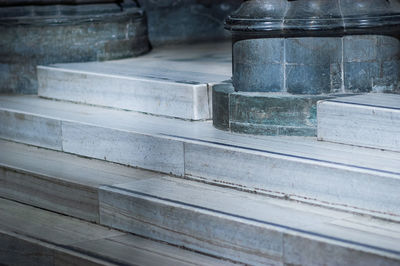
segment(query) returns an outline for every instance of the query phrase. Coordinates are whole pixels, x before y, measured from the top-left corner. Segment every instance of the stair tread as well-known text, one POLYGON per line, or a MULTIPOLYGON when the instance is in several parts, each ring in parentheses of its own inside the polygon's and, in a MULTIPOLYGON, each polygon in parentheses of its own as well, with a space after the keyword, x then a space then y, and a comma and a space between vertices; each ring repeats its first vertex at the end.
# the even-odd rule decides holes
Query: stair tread
POLYGON ((334 98, 336 99, 329 99, 325 101, 332 102, 345 103, 349 104, 365 106, 376 107, 391 109, 400 109, 400 95, 393 94, 373 93, 368 94, 358 95, 353 96, 334 98))
POLYGON ((229 43, 205 44, 157 48, 148 54, 135 58, 124 59, 104 62, 95 62, 56 64, 48 66, 37 66, 39 88, 38 90, 39 96, 48 98, 95 105, 135 111, 170 117, 193 120, 202 120, 211 119, 211 89, 210 84, 227 80, 231 78, 231 46, 229 43))
MULTIPOLYGON (((90 223, 84 221, 50 212, 4 199, 0 199, 0 209, 2 213, 0 217, 0 238, 5 235, 23 239, 28 239, 39 246, 50 247, 62 253, 66 253, 79 254, 76 256, 88 256, 102 261, 102 264, 114 263, 128 265, 160 265, 160 263, 167 265, 225 265, 231 263, 169 245, 136 236, 102 226, 90 223)), ((3 259, 7 258, 7 252, 15 252, 15 248, 10 246, 8 251, 5 245, 0 252, 0 258, 3 263, 8 263, 3 259)), ((29 257, 31 254, 26 257, 26 262, 30 262, 29 257)), ((22 252, 30 252, 25 250, 22 252)))
MULTIPOLYGON (((113 199, 118 202, 118 197, 131 198, 132 202, 137 198, 149 198, 154 201, 166 202, 171 205, 177 205, 184 209, 188 209, 197 212, 212 213, 210 215, 226 217, 233 220, 241 220, 247 223, 254 223, 268 227, 272 227, 277 231, 286 231, 305 234, 311 237, 315 236, 348 244, 380 250, 394 254, 400 258, 400 224, 396 223, 323 208, 292 201, 266 197, 203 184, 169 177, 155 177, 151 179, 135 181, 129 183, 102 187, 101 190, 114 195, 113 199)), ((100 196, 100 212, 104 208, 109 208, 110 201, 103 202, 100 196)), ((122 211, 116 207, 116 212, 120 211, 126 216, 131 216, 122 205, 122 211)))
POLYGON ((364 170, 375 170, 400 176, 399 153, 317 141, 315 138, 305 137, 278 137, 241 135, 218 130, 213 127, 210 122, 196 121, 192 122, 147 115, 132 112, 113 110, 98 107, 46 100, 31 96, 0 96, 0 110, 7 110, 13 112, 30 114, 62 121, 70 121, 98 126, 104 128, 111 128, 129 132, 137 132, 147 135, 151 135, 166 139, 176 139, 188 142, 199 142, 205 145, 222 145, 229 149, 242 149, 249 153, 267 153, 279 156, 287 156, 294 160, 310 160, 315 162, 332 164, 338 167, 355 167, 364 170))
MULTIPOLYGON (((400 153, 318 141, 314 138, 300 137, 266 137, 235 134, 215 129, 210 122, 198 121, 193 122, 147 115, 137 113, 42 99, 30 96, 1 96, 0 101, 0 137, 6 139, 92 158, 108 161, 159 172, 262 193, 362 213, 400 221, 399 189, 400 185, 400 153)), ((97 203, 94 199, 96 192, 93 187, 91 196, 77 186, 67 187, 58 183, 51 184, 60 190, 72 190, 85 198, 81 209, 74 210, 71 206, 64 206, 67 213, 76 217, 83 217, 92 221, 98 221, 98 215, 94 212, 97 203)), ((28 191, 35 190, 50 194, 37 183, 33 187, 22 184, 18 184, 11 178, 8 183, 13 187, 22 186, 28 191)), ((74 200, 68 193, 62 203, 68 203, 74 200)), ((40 202, 53 210, 56 206, 48 206, 47 202, 40 202)))
MULTIPOLYGON (((269 228, 278 232, 289 232, 289 234, 303 234, 310 238, 315 237, 338 242, 342 244, 385 253, 400 259, 400 246, 398 245, 400 236, 400 226, 399 222, 393 222, 320 207, 293 201, 267 197, 187 180, 96 160, 83 158, 68 154, 0 140, 0 164, 7 164, 11 167, 19 167, 25 170, 48 175, 49 180, 60 178, 71 185, 76 184, 88 184, 101 193, 112 193, 113 199, 119 202, 118 198, 123 197, 135 202, 137 198, 145 198, 151 201, 161 202, 167 206, 177 206, 195 213, 204 213, 208 215, 222 217, 227 219, 269 228), (99 179, 97 183, 93 181, 87 182, 87 176, 89 179, 104 171, 104 177, 99 179)), ((62 245, 72 244, 80 248, 95 247, 94 250, 108 249, 112 243, 126 243, 125 236, 118 231, 108 229, 85 222, 86 227, 77 227, 82 221, 48 212, 35 216, 36 209, 32 207, 21 210, 8 211, 8 205, 4 205, 0 219, 0 228, 13 232, 32 230, 30 236, 34 238, 40 238, 46 229, 47 240, 62 245), (26 223, 26 219, 21 219, 25 215, 32 216, 30 223, 26 223), (107 233, 107 237, 98 241, 99 236, 107 233), (46 226, 55 226, 54 232, 46 226), (54 215, 63 219, 55 221, 54 215), (10 219, 18 219, 10 223, 10 219)), ((116 207, 113 211, 113 216, 135 217, 136 213, 123 211, 125 206, 118 202, 116 207)), ((100 195, 100 212, 109 203, 100 195)))
POLYGON ((333 142, 394 151, 400 152, 400 95, 376 93, 367 94, 333 99, 319 102, 318 107, 318 139, 333 142))
POLYGON ((61 181, 73 182, 80 185, 93 188, 97 188, 102 185, 110 185, 123 183, 144 178, 150 178, 161 174, 125 166, 113 163, 106 163, 100 160, 83 158, 69 154, 44 149, 33 146, 23 145, 16 143, 0 140, 0 166, 7 167, 17 170, 35 173, 43 178, 49 178, 61 181))

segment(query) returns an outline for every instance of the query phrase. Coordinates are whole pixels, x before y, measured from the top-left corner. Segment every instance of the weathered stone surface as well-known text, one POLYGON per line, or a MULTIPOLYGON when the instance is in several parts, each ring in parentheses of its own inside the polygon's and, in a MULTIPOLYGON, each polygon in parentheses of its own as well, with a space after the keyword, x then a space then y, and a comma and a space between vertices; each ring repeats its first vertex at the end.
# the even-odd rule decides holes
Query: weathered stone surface
POLYGON ((274 135, 316 135, 315 131, 317 122, 316 117, 316 104, 318 100, 325 99, 327 96, 295 96, 288 94, 258 93, 245 93, 237 92, 230 95, 230 109, 229 107, 230 116, 231 130, 235 132, 241 132, 257 134, 274 135))
POLYGON ((400 152, 400 95, 374 93, 370 94, 332 99, 318 103, 318 137, 320 140, 331 141, 341 143, 382 149, 386 149, 400 152))
POLYGON ((156 180, 145 180, 101 188, 100 193, 100 207, 101 223, 141 235, 157 239, 206 253, 253 265, 270 265, 295 264, 299 262, 303 265, 335 265, 339 261, 344 265, 350 265, 353 260, 359 261, 358 265, 381 264, 386 265, 399 264, 400 256, 398 250, 397 240, 400 236, 399 224, 375 220, 369 218, 298 203, 269 198, 237 191, 229 191, 223 188, 172 178, 164 177, 156 180))
POLYGON ((202 120, 211 119, 211 83, 221 82, 231 78, 231 45, 228 41, 223 43, 180 45, 153 49, 151 53, 135 58, 102 62, 94 62, 59 64, 38 67, 39 96, 47 98, 110 107, 190 120, 202 120))
POLYGON ((245 40, 234 43, 233 48, 233 83, 236 90, 241 91, 283 91, 284 89, 284 52, 285 52, 283 39, 271 38, 273 39, 267 39, 245 40))
POLYGON ((37 93, 36 65, 45 65, 55 63, 106 60, 133 56, 145 53, 149 50, 146 22, 143 13, 140 9, 133 7, 126 8, 122 11, 116 4, 106 4, 103 9, 102 4, 99 11, 98 5, 60 6, 1 7, 0 31, 1 35, 0 44, 0 79, 0 93, 37 93), (28 14, 18 13, 26 8, 31 10, 26 10, 28 14), (29 12, 36 15, 29 16, 29 12))
POLYGON ((333 97, 333 95, 294 95, 286 93, 252 92, 235 92, 231 83, 226 83, 213 86, 213 125, 219 129, 229 130, 233 132, 264 135, 282 135, 315 136, 317 123, 316 116, 316 107, 317 101, 333 97))
MULTIPOLYGON (((0 109, 10 109, 14 112, 29 112, 32 116, 45 120, 56 120, 69 127, 62 133, 64 140, 64 151, 93 158, 141 167, 161 172, 198 179, 209 182, 283 196, 320 205, 344 209, 376 216, 395 218, 400 217, 399 192, 399 178, 400 172, 399 153, 337 144, 318 141, 314 138, 254 136, 232 133, 215 129, 210 122, 195 122, 164 118, 123 111, 119 111, 70 103, 58 102, 24 96, 2 96, 0 100, 0 109)), ((92 183, 97 179, 92 175, 92 183)))
POLYGON ((24 112, 14 112, 10 110, 0 110, 0 137, 6 139, 19 142, 23 142, 29 144, 57 150, 61 150, 62 148, 61 122, 52 119, 40 118, 24 112))
POLYGON ((400 84, 399 80, 400 72, 400 42, 398 38, 389 36, 369 35, 356 35, 341 37, 307 37, 252 39, 240 40, 233 43, 233 83, 236 91, 267 92, 288 92, 294 94, 319 94, 349 92, 399 92, 400 84))
POLYGON ((347 36, 343 38, 344 47, 343 52, 344 86, 347 90, 357 92, 400 92, 400 39, 388 36, 380 36, 376 35, 370 36, 347 36))
POLYGON ((23 266, 27 265, 46 266, 85 265, 89 266, 132 265, 146 265, 153 266, 162 264, 169 265, 232 265, 232 263, 162 243, 143 238, 87 222, 7 200, 0 198, 0 210, 7 213, 0 217, 0 265, 8 265, 23 266))
POLYGON ((233 86, 229 82, 224 84, 218 84, 213 86, 212 91, 212 97, 213 119, 213 124, 216 128, 225 130, 229 130, 229 95, 234 92, 233 86))
POLYGON ((121 131, 117 129, 113 130, 109 128, 105 128, 92 125, 77 124, 73 122, 64 122, 62 127, 63 133, 63 151, 86 156, 93 158, 102 159, 151 170, 183 176, 184 172, 183 144, 181 141, 173 139, 140 134, 133 132, 121 131))

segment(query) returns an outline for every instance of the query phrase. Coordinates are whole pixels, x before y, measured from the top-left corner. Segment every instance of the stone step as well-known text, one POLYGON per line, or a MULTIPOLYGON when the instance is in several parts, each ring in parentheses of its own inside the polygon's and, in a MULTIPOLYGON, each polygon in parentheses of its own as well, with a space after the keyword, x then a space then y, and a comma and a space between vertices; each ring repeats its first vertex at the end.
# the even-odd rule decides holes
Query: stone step
POLYGON ((80 220, 47 211, 0 198, 0 265, 7 265, 105 265, 229 265, 234 263, 210 257, 170 245, 144 238, 80 220))
POLYGON ((93 222, 99 223, 98 200, 98 188, 102 185, 111 185, 149 178, 160 175, 156 173, 93 159, 86 159, 73 155, 6 141, 0 139, 0 197, 6 198, 59 213, 93 222))
POLYGON ((0 197, 11 199, 42 208, 38 209, 0 198, 0 263, 10 260, 17 265, 38 260, 38 265, 43 265, 45 259, 51 259, 62 265, 73 262, 81 265, 113 263, 120 265, 138 264, 143 265, 163 264, 176 265, 193 263, 203 265, 229 264, 234 261, 248 264, 299 265, 400 265, 400 222, 320 207, 295 201, 254 194, 150 172, 16 143, 0 141, 1 158, 0 197), (142 239, 122 232, 128 232, 174 245, 169 246, 156 242, 142 239), (43 209, 97 222, 97 225, 50 212, 43 209), (179 246, 222 259, 218 260, 174 247, 179 246), (24 256, 15 256, 19 252, 24 256))
POLYGON ((104 62, 76 63, 51 65, 38 67, 39 96, 48 98, 123 109, 152 114, 192 120, 200 120, 211 119, 211 88, 210 84, 230 79, 231 75, 231 45, 227 43, 209 44, 160 48, 156 49, 149 54, 136 58, 104 62))
POLYGON ((99 197, 101 223, 106 225, 207 253, 252 265, 400 265, 400 224, 345 212, 336 211, 305 204, 257 195, 175 178, 164 177, 135 181, 130 183, 101 187, 99 197))
POLYGON ((1 96, 0 101, 0 137, 6 139, 88 157, 104 160, 202 181, 270 195, 382 217, 398 221, 400 217, 400 154, 396 152, 384 151, 317 141, 313 138, 301 137, 277 137, 240 135, 214 129, 210 122, 194 122, 150 116, 137 113, 52 101, 26 96, 1 96))
POLYGON ((391 150, 400 152, 400 95, 375 93, 377 94, 370 94, 332 99, 319 102, 318 107, 318 139, 321 140, 347 144, 374 148, 391 150))

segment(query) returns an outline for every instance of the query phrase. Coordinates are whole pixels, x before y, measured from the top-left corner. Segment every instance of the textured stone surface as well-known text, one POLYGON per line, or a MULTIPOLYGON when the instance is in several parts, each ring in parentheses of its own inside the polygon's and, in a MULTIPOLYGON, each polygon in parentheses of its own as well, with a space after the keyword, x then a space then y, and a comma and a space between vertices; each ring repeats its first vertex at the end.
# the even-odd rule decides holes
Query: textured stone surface
POLYGON ((28 93, 32 94, 37 92, 36 66, 55 63, 106 60, 133 56, 145 53, 149 50, 146 22, 141 11, 136 8, 129 8, 121 12, 101 12, 95 15, 91 13, 87 14, 62 14, 61 11, 55 16, 48 17, 44 15, 15 17, 1 17, 0 22, 0 30, 2 38, 0 40, 0 72, 0 93, 28 93))
POLYGON ((354 145, 383 149, 387 149, 400 152, 400 95, 374 93, 370 94, 350 97, 346 97, 324 101, 318 103, 318 138, 322 140, 354 145))
POLYGON ((231 265, 232 263, 203 255, 166 244, 135 236, 91 223, 13 202, 1 198, 0 203, 0 210, 8 213, 0 217, 0 264, 20 266, 27 265, 47 266, 80 265, 90 266, 101 265, 107 266, 112 265, 144 265, 153 266, 162 264, 167 265, 231 265))
POLYGON ((344 50, 343 58, 344 76, 344 85, 346 89, 356 92, 383 92, 387 91, 400 92, 400 45, 400 40, 393 37, 385 36, 370 36, 347 36, 343 38, 344 50))
MULTIPOLYGON (((17 112, 29 112, 31 116, 51 121, 56 120, 63 123, 64 151, 76 154, 145 168, 161 172, 198 179, 209 182, 284 196, 298 200, 365 213, 381 216, 400 217, 399 200, 399 153, 323 142, 318 141, 314 138, 296 137, 277 137, 241 135, 215 129, 210 122, 193 122, 152 116, 135 113, 47 100, 25 96, 2 96, 0 100, 0 109, 11 109, 17 112)), ((29 125, 24 129, 29 130, 29 125)))
POLYGON ((224 84, 217 84, 212 87, 212 97, 213 119, 213 124, 216 128, 224 130, 228 130, 230 125, 229 124, 229 95, 234 92, 233 86, 228 83, 224 84))
POLYGON ((32 116, 33 115, 22 112, 14 112, 10 110, 0 110, 0 137, 11 140, 53 149, 58 150, 62 150, 62 142, 61 125, 60 121, 32 116))
POLYGON ((64 122, 62 127, 63 133, 63 151, 86 156, 93 158, 102 159, 123 164, 172 174, 182 176, 184 172, 183 143, 181 141, 168 138, 158 137, 132 132, 128 132, 90 125, 77 124, 73 122, 64 122))
POLYGON ((327 96, 296 96, 285 94, 272 94, 261 93, 257 94, 236 92, 230 95, 230 109, 229 107, 231 131, 238 132, 272 135, 315 135, 316 122, 316 104, 318 100, 325 99, 327 96))
POLYGON ((250 39, 236 41, 233 45, 233 83, 236 91, 271 92, 288 92, 294 94, 319 94, 347 92, 368 92, 372 91, 381 92, 399 92, 400 84, 399 80, 400 72, 400 42, 398 38, 388 36, 368 35, 355 35, 342 37, 313 37, 250 39))
POLYGON ((274 39, 267 39, 245 40, 234 43, 233 48, 233 83, 236 90, 243 91, 283 91, 284 89, 284 46, 284 40, 282 39, 272 38, 274 39))
POLYGON ((359 265, 380 264, 384 265, 399 264, 399 256, 397 240, 400 236, 399 224, 381 221, 355 215, 282 200, 264 197, 188 181, 171 178, 162 178, 157 180, 146 180, 117 185, 112 187, 102 187, 100 193, 100 205, 101 223, 131 232, 222 257, 248 264, 276 265, 301 263, 301 265, 335 265, 339 262, 343 265, 351 265, 352 260, 357 260, 359 265), (360 228, 363 230, 348 230, 360 228))
POLYGON ((333 97, 335 95, 294 95, 286 93, 258 92, 235 92, 231 83, 213 85, 213 124, 217 129, 229 130, 233 132, 262 135, 316 136, 317 117, 316 109, 317 101, 333 97))
POLYGON ((7 142, 2 140, 0 143, 0 196, 35 206, 82 219, 95 222, 99 222, 98 213, 97 188, 101 185, 123 183, 138 179, 154 177, 155 173, 148 172, 114 164, 104 164, 104 162, 96 160, 88 160, 67 154, 15 143, 7 142))
POLYGON ((227 42, 209 44, 181 45, 154 49, 148 54, 141 57, 103 62, 72 63, 38 67, 39 96, 48 98, 117 108, 136 111, 151 114, 174 117, 191 120, 202 120, 211 119, 211 93, 210 84, 230 79, 231 75, 231 45, 227 42))

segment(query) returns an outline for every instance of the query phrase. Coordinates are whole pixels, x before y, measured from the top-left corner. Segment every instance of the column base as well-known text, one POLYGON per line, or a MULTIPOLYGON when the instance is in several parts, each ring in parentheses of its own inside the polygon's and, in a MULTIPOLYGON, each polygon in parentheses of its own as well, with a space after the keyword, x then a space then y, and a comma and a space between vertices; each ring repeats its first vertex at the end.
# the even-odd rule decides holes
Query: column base
POLYGON ((328 99, 340 96, 347 96, 352 94, 335 94, 313 95, 296 95, 285 93, 257 92, 235 92, 231 83, 226 83, 213 86, 213 125, 219 129, 240 133, 263 135, 313 136, 317 135, 316 129, 317 127, 317 102, 320 100, 328 99))

